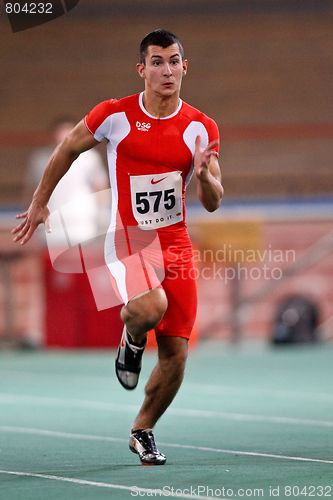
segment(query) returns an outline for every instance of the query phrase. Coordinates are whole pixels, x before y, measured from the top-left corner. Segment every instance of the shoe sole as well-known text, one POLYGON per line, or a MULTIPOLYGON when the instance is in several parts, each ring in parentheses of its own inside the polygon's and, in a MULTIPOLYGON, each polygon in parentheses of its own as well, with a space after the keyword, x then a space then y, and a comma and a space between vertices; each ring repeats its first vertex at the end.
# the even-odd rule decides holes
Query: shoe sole
MULTIPOLYGON (((138 375, 138 379, 136 384, 133 386, 129 386, 124 383, 118 374, 118 370, 120 370, 117 365, 118 361, 119 351, 118 349, 117 355, 115 361, 115 370, 117 378, 122 387, 129 391, 133 390, 137 387, 139 380, 139 376, 140 372, 136 375, 138 375)), ((127 371, 125 370, 124 370, 122 371, 127 371)))
MULTIPOLYGON (((162 463, 145 462, 139 457, 140 459, 141 465, 146 466, 158 466, 165 465, 166 461, 166 460, 162 463)), ((130 451, 134 453, 135 454, 139 455, 139 454, 135 448, 130 445, 129 446, 130 451)))

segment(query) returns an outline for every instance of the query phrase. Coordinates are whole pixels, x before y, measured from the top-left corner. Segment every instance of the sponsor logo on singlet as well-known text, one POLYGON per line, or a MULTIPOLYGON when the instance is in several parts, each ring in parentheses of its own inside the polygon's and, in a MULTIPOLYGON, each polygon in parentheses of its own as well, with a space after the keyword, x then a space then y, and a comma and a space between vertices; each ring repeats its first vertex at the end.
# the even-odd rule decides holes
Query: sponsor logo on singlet
POLYGON ((151 127, 151 124, 148 122, 144 122, 136 121, 136 126, 139 131, 148 132, 151 127))
POLYGON ((157 184, 161 182, 168 177, 163 177, 159 179, 155 179, 157 180, 153 179, 155 178, 151 179, 151 184, 157 184))

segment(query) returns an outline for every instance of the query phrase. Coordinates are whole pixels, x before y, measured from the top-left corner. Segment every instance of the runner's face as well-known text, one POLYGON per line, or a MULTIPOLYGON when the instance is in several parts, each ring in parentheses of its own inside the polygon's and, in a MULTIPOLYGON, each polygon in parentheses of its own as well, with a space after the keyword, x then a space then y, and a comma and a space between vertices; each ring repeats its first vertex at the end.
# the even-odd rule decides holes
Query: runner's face
POLYGON ((179 95, 182 79, 182 77, 186 74, 187 68, 187 61, 182 59, 178 45, 179 44, 173 44, 166 48, 163 48, 158 46, 152 45, 148 47, 145 64, 137 64, 138 71, 141 77, 145 79, 145 86, 154 92, 165 97, 171 96, 178 92, 179 95))

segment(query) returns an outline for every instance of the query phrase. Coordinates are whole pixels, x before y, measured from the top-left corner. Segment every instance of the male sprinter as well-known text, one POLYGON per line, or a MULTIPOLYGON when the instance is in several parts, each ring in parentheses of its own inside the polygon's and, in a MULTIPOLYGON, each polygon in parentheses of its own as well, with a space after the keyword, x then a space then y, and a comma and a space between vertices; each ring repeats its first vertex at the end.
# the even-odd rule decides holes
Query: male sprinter
MULTIPOLYGON (((105 138, 107 142, 109 170, 112 193, 112 221, 116 224, 120 220, 123 227, 141 227, 154 230, 158 235, 164 259, 165 277, 161 284, 154 286, 142 293, 131 294, 130 277, 110 269, 125 302, 120 315, 124 323, 124 330, 116 361, 116 373, 119 381, 127 389, 133 389, 137 386, 148 330, 155 329, 158 346, 158 361, 146 385, 143 404, 132 426, 129 445, 131 450, 139 455, 142 465, 163 465, 167 457, 157 449, 152 431, 153 427, 172 402, 182 382, 188 350, 188 342, 195 319, 197 302, 195 281, 190 278, 193 264, 191 243, 186 229, 184 197, 186 187, 194 171, 197 182, 197 192, 202 205, 211 213, 220 206, 223 193, 218 157, 218 130, 214 121, 201 112, 182 101, 179 96, 182 80, 188 66, 180 40, 170 32, 159 29, 147 35, 140 44, 140 61, 137 65, 137 72, 144 82, 144 92, 117 100, 111 99, 98 104, 75 127, 51 156, 44 175, 35 192, 29 209, 16 217, 24 220, 13 229, 14 240, 24 244, 30 239, 39 223, 46 222, 49 214, 47 203, 54 188, 80 153, 95 146, 105 138), (171 261, 173 265, 172 272, 168 272, 171 261)), ((109 246, 106 239, 106 255, 109 246)))

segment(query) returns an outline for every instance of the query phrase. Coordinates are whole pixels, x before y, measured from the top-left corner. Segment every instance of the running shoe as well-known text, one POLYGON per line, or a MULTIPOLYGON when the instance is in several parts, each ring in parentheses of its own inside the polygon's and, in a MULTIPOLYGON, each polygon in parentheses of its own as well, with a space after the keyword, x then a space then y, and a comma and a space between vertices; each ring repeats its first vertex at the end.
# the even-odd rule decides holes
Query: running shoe
POLYGON ((147 338, 141 346, 134 344, 129 335, 125 326, 124 328, 122 338, 118 350, 115 362, 115 369, 117 377, 120 383, 125 389, 130 390, 135 389, 138 383, 141 366, 142 357, 146 344, 147 338))
POLYGON ((140 458, 142 465, 164 465, 166 462, 166 456, 158 450, 155 441, 152 429, 145 429, 143 430, 138 430, 131 433, 129 443, 129 447, 132 452, 138 454, 140 458))

